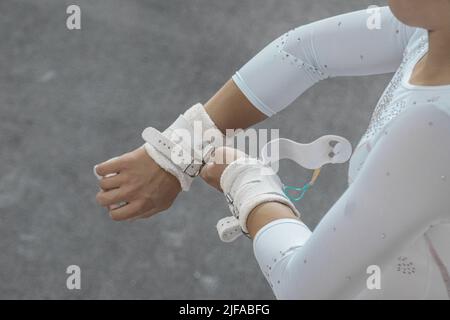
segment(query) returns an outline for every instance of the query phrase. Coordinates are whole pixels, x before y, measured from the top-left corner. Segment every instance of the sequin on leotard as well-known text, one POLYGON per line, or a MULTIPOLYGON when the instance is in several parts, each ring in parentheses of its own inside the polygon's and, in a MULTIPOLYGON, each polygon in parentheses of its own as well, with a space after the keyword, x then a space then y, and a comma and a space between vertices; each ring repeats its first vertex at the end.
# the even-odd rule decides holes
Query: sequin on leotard
POLYGON ((381 130, 386 124, 397 116, 403 111, 404 111, 407 105, 405 100, 399 101, 392 106, 392 102, 395 96, 395 92, 403 79, 406 65, 411 59, 424 52, 427 48, 427 37, 422 37, 416 50, 412 54, 406 51, 402 62, 394 76, 379 101, 373 113, 368 127, 361 140, 363 141, 371 138, 381 130))

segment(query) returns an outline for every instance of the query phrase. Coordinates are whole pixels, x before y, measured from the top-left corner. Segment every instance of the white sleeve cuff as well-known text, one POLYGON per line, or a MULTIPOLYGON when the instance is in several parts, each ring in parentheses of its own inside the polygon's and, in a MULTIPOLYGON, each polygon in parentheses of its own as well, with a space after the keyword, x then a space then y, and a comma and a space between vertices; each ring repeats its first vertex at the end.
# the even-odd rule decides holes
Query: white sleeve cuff
POLYGON ((239 72, 236 72, 232 77, 232 79, 236 85, 240 90, 252 104, 256 108, 267 116, 270 117, 276 114, 276 112, 275 112, 270 108, 260 99, 257 96, 247 84, 239 72))

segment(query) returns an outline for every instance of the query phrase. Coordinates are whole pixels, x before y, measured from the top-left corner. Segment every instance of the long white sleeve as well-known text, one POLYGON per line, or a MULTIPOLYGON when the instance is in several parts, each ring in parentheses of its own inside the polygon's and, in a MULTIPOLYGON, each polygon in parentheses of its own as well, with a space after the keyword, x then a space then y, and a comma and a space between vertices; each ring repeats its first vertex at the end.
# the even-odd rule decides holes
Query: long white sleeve
MULTIPOLYGON (((431 225, 450 222, 450 110, 432 105, 420 104, 407 109, 385 127, 380 138, 372 150, 356 179, 332 207, 312 233, 299 221, 282 219, 274 221, 260 230, 254 240, 254 252, 261 269, 272 286, 276 297, 280 299, 340 299, 355 298, 366 286, 367 275, 366 270, 369 265, 377 265, 383 270, 401 250, 423 235, 431 225)), ((428 277, 417 272, 413 277, 423 277, 424 287, 428 277)), ((402 290, 407 291, 411 289, 402 284, 402 290)))
POLYGON ((379 11, 379 21, 372 11, 362 10, 333 17, 302 26, 288 32, 272 42, 246 64, 233 76, 233 80, 254 106, 267 115, 271 116, 289 105, 299 96, 318 81, 331 77, 365 75, 386 73, 395 71, 402 59, 403 53, 409 39, 416 29, 405 25, 395 18, 388 7, 381 7, 379 11), (371 25, 371 19, 375 19, 375 23, 371 25), (379 29, 375 28, 379 22, 379 29))

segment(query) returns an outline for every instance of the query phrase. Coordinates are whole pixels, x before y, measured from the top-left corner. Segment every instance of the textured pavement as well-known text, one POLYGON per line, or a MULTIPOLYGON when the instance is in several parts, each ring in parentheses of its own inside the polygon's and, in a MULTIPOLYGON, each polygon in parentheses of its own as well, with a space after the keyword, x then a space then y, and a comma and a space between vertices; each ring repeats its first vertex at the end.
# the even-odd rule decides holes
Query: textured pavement
MULTIPOLYGON (((272 40, 291 28, 326 17, 383 3, 378 1, 340 0, 126 0, 67 1, 59 0, 1 0, 0 8, 0 299, 273 299, 273 295, 258 268, 249 239, 241 239, 230 245, 219 242, 215 228, 216 221, 229 213, 223 197, 201 181, 195 181, 191 192, 181 194, 171 209, 149 220, 117 223, 109 219, 107 213, 95 204, 96 180, 92 173, 92 165, 140 146, 142 129, 151 125, 163 130, 180 113, 198 101, 204 102, 244 63, 272 40), (70 31, 66 28, 66 6, 77 3, 82 9, 82 30, 70 31), (66 267, 73 264, 80 265, 82 272, 81 290, 70 291, 66 287, 66 267)), ((308 142, 326 134, 337 134, 348 138, 355 146, 367 126, 375 104, 391 75, 373 77, 332 79, 322 82, 307 92, 291 106, 257 127, 264 128, 279 128, 281 136, 308 142)), ((313 228, 346 188, 348 164, 326 167, 315 186, 298 206, 307 225, 313 228)), ((297 185, 309 178, 310 173, 288 162, 282 163, 281 177, 285 183, 297 185)))

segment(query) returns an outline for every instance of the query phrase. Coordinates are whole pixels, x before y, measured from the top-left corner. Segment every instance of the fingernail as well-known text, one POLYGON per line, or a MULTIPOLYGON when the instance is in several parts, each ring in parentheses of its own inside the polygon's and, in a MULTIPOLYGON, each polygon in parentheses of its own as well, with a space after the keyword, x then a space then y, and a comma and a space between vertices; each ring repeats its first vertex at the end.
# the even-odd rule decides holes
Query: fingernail
POLYGON ((114 205, 110 205, 109 208, 111 210, 118 209, 116 208, 122 207, 118 204, 112 204, 114 205))
POLYGON ((97 173, 96 168, 97 170, 98 165, 95 165, 93 169, 93 171, 94 175, 98 178, 96 179, 101 179, 101 176, 97 173))
POLYGON ((111 177, 117 175, 117 173, 112 173, 105 176, 107 179, 107 177, 111 177))

